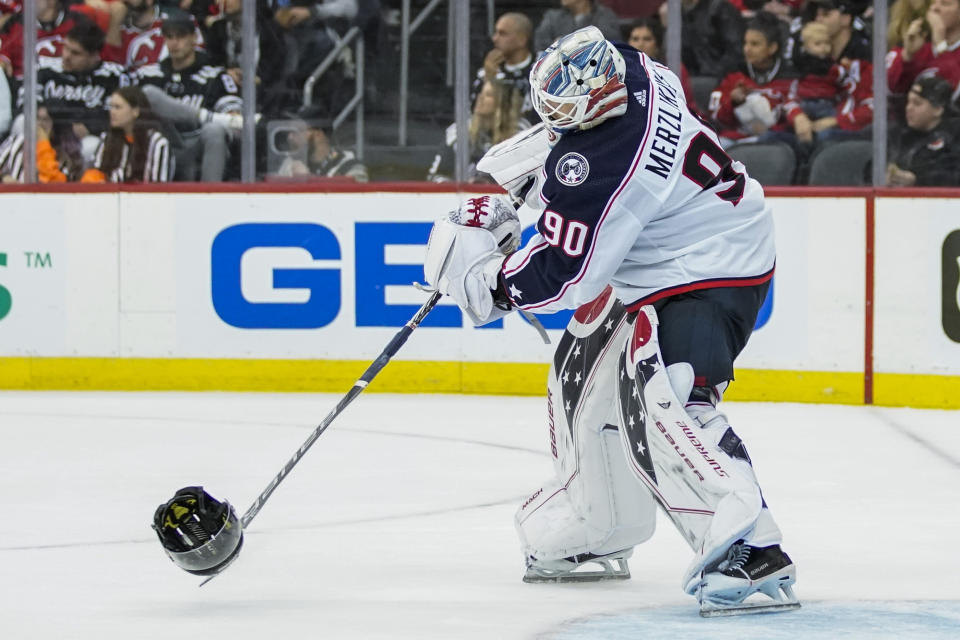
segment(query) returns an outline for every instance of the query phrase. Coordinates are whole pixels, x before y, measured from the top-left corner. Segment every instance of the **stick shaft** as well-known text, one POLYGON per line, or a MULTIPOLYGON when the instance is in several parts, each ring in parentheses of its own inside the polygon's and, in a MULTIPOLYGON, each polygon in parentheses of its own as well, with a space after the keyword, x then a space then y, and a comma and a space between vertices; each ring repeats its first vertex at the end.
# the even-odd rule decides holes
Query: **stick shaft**
POLYGON ((253 520, 274 491, 311 447, 316 440, 342 411, 359 395, 399 350, 427 315, 434 307, 443 294, 435 291, 419 310, 392 339, 381 353, 368 367, 353 386, 324 419, 311 433, 305 441, 243 515, 241 522, 244 529, 253 520))

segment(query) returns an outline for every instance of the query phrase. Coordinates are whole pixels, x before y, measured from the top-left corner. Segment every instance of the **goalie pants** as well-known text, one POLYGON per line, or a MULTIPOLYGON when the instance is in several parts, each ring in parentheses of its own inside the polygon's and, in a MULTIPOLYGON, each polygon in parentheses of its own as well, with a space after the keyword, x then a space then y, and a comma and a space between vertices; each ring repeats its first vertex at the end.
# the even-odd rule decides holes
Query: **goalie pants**
POLYGON ((659 335, 661 353, 666 366, 686 362, 693 366, 695 387, 718 386, 734 379, 733 363, 744 347, 752 332, 757 316, 769 289, 769 281, 759 285, 708 289, 689 292, 665 298, 652 304, 660 320, 659 335))
MULTIPOLYGON (((516 525, 526 563, 550 567, 574 557, 604 556, 629 549, 653 536, 657 502, 664 506, 667 478, 658 488, 651 465, 648 475, 637 462, 649 452, 634 430, 634 420, 642 424, 645 412, 634 405, 635 416, 623 412, 624 396, 630 392, 623 382, 624 353, 631 348, 635 320, 645 311, 625 309, 608 287, 600 297, 577 310, 557 348, 548 378, 548 426, 555 476, 526 500, 516 514, 516 525), (636 453, 625 449, 636 446, 643 451, 636 453)), ((659 346, 664 365, 689 362, 693 370, 694 398, 710 400, 693 402, 682 412, 688 397, 680 397, 677 409, 691 423, 703 427, 702 440, 711 440, 715 450, 723 440, 738 465, 741 484, 757 486, 745 449, 714 406, 727 382, 733 379, 733 362, 747 342, 770 284, 692 291, 662 299, 653 305, 659 319, 659 346)), ((692 524, 667 512, 696 552, 702 553, 708 525, 692 524)), ((778 538, 779 532, 771 520, 770 537, 778 538)), ((755 512, 746 519, 757 520, 755 512)))

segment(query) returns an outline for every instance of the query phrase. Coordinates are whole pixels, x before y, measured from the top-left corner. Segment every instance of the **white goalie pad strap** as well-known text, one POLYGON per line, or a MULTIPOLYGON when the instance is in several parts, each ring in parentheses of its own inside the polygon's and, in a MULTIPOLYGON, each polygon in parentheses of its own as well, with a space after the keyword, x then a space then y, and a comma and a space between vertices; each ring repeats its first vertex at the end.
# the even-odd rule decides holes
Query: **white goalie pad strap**
POLYGON ((425 277, 430 285, 452 298, 476 326, 485 324, 508 313, 494 306, 492 290, 498 286, 497 279, 504 256, 498 248, 496 239, 491 232, 483 228, 460 226, 444 216, 435 223, 430 235, 424 266, 425 277))
POLYGON ((624 430, 624 443, 630 450, 633 470, 647 483, 668 515, 690 544, 696 555, 684 575, 681 587, 689 592, 691 582, 695 588, 700 573, 705 565, 718 559, 732 543, 752 530, 760 514, 762 502, 758 484, 747 462, 733 459, 717 446, 717 442, 687 414, 683 406, 693 383, 692 369, 686 364, 672 366, 668 375, 659 350, 656 313, 651 306, 645 306, 639 311, 623 359, 625 381, 621 383, 621 410, 627 423, 633 420, 633 427, 624 430))
POLYGON ((515 198, 538 210, 542 208, 539 194, 543 179, 542 168, 557 137, 546 129, 542 123, 518 133, 490 148, 477 165, 478 170, 489 174, 515 198))

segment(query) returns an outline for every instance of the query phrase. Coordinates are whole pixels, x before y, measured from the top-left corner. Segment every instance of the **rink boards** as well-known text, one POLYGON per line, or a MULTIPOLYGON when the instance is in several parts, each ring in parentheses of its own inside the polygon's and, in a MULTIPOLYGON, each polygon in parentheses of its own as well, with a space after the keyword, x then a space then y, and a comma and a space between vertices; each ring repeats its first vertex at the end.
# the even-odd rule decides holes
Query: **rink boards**
MULTIPOLYGON (((0 387, 14 389, 346 390, 426 298, 410 283, 423 280, 422 259, 432 219, 456 205, 463 194, 426 187, 430 193, 392 185, 326 192, 266 184, 243 192, 231 187, 212 192, 89 189, 83 192, 4 191, 0 230, 0 387)), ((777 231, 778 259, 773 288, 750 343, 738 361, 737 380, 729 395, 738 399, 960 407, 960 191, 770 190, 777 231)), ((542 344, 535 331, 516 313, 486 328, 465 327, 461 312, 446 301, 437 308, 370 388, 382 391, 541 394, 552 346, 542 344)), ((569 314, 542 318, 556 342, 569 314)), ((535 216, 526 215, 527 235, 535 216)))

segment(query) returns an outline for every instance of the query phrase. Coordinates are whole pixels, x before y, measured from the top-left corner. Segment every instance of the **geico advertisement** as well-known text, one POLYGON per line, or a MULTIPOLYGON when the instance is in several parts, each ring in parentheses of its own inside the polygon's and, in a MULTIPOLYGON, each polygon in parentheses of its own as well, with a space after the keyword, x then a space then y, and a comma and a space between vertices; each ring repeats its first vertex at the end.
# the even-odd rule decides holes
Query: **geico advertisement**
MULTIPOLYGON (((412 317, 429 296, 412 285, 423 280, 423 258, 433 220, 459 202, 456 194, 290 194, 279 196, 249 196, 271 205, 272 212, 246 216, 235 207, 212 207, 202 212, 180 211, 177 216, 177 345, 179 354, 194 357, 237 357, 355 359, 376 356, 394 333, 412 317)), ((408 359, 544 362, 551 352, 526 320, 516 313, 482 328, 473 328, 449 298, 431 312, 397 358, 408 359)), ((558 338, 571 312, 540 317, 544 325, 558 338)))
MULTIPOLYGON (((407 195, 400 194, 328 195, 293 194, 270 197, 275 214, 244 215, 233 207, 211 206, 200 215, 182 209, 178 215, 177 345, 179 354, 194 357, 252 357, 354 359, 375 356, 394 333, 415 313, 427 296, 412 285, 423 280, 422 262, 433 219, 457 203, 455 194, 407 195)), ((778 237, 787 244, 771 292, 757 320, 757 338, 766 334, 770 349, 753 357, 746 353, 740 366, 814 367, 802 346, 827 341, 827 335, 816 341, 804 333, 822 325, 807 318, 808 307, 830 306, 824 297, 863 298, 862 257, 836 258, 832 268, 807 269, 807 247, 801 243, 811 223, 802 217, 816 209, 785 199, 778 208, 778 237), (814 279, 828 271, 829 288, 840 288, 823 294, 814 279), (860 273, 845 279, 834 273, 860 273)), ((518 313, 477 329, 447 299, 431 313, 402 352, 401 359, 546 362, 554 347, 543 345, 533 327, 518 313)), ((855 370, 862 361, 862 302, 859 316, 830 323, 831 336, 848 329, 861 342, 845 354, 841 348, 818 360, 834 370, 855 370)), ((538 317, 556 341, 572 312, 538 317)), ((848 225, 862 234, 862 216, 855 207, 848 225)), ((533 234, 534 216, 524 215, 524 239, 533 234)))
POLYGON ((877 198, 876 240, 877 254, 875 349, 874 365, 878 372, 960 375, 960 217, 955 199, 929 199, 877 198))
POLYGON ((63 212, 55 210, 38 210, 33 204, 34 198, 28 194, 6 194, 0 222, 0 354, 10 356, 39 355, 63 355, 65 348, 65 279, 67 255, 64 249, 64 231, 63 212))

